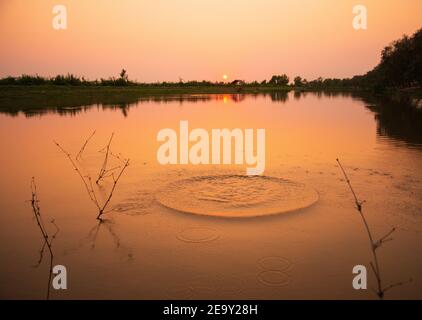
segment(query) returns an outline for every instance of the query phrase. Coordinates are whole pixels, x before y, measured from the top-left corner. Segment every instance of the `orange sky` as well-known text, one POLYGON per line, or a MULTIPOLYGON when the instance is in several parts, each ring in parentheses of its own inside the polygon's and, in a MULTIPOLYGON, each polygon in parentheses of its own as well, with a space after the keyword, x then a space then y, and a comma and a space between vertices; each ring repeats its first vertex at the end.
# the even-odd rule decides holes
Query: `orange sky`
POLYGON ((179 76, 186 80, 196 79, 219 80, 226 73, 230 79, 261 80, 270 78, 272 74, 286 73, 290 76, 301 75, 309 79, 319 77, 346 77, 366 72, 378 63, 381 49, 387 44, 404 34, 411 34, 422 27, 422 1, 417 0, 251 0, 42 0, 0 0, 0 76, 27 74, 53 75, 70 72, 92 79, 117 75, 122 67, 126 68, 131 79, 150 82, 162 80, 178 81, 179 76), (52 28, 52 9, 55 4, 65 4, 68 10, 68 30, 58 32, 52 28), (365 4, 368 10, 368 30, 358 32, 352 28, 352 7, 357 4, 365 4))

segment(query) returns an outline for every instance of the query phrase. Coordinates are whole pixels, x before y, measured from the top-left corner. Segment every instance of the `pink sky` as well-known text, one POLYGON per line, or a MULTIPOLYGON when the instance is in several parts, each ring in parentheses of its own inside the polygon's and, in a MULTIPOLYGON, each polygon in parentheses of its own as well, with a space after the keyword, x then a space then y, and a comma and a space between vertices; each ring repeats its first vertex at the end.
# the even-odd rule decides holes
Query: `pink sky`
POLYGON ((27 74, 38 74, 48 76, 70 72, 93 79, 102 77, 117 76, 121 68, 126 68, 131 79, 148 82, 161 81, 178 81, 179 76, 186 80, 221 80, 223 74, 227 74, 230 79, 261 80, 270 78, 272 74, 286 73, 291 77, 298 75, 310 79, 318 77, 346 77, 364 73, 377 64, 383 47, 404 34, 411 34, 422 27, 422 1, 416 0, 340 0, 126 0, 30 0, 0 0, 0 76, 27 74), (52 28, 52 9, 55 4, 67 5, 68 12, 68 30, 58 31, 52 28), (368 8, 368 30, 355 31, 352 26, 352 7, 362 3, 368 8))

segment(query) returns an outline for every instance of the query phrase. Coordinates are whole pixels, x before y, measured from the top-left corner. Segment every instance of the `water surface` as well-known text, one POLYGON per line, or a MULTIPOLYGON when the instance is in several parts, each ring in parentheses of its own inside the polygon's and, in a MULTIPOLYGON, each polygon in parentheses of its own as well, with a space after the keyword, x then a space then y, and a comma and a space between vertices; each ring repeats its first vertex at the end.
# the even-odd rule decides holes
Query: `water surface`
MULTIPOLYGON (((367 264, 371 259, 367 236, 353 205, 353 199, 334 159, 340 158, 360 198, 366 200, 364 209, 374 234, 380 238, 393 226, 397 228, 394 238, 380 252, 382 274, 386 284, 413 278, 414 282, 387 293, 388 298, 422 298, 422 259, 419 253, 422 242, 422 121, 420 110, 345 94, 276 93, 269 95, 209 95, 144 98, 137 101, 44 109, 34 105, 33 110, 19 111, 19 107, 0 113, 0 147, 2 151, 0 195, 0 298, 44 298, 48 277, 48 261, 35 268, 43 242, 29 205, 31 177, 36 176, 41 210, 47 222, 54 218, 60 230, 54 243, 54 263, 66 265, 69 273, 69 290, 51 293, 51 299, 77 298, 182 299, 213 299, 374 298, 373 293, 352 290, 352 267, 358 264, 367 264), (256 128, 266 128, 266 178, 243 179, 246 166, 226 165, 217 166, 189 165, 162 166, 156 161, 157 132, 164 128, 178 129, 180 120, 188 120, 190 128, 256 128), (94 129, 96 133, 88 144, 79 163, 84 172, 96 176, 105 154, 97 152, 106 145, 111 133, 115 133, 112 146, 113 151, 131 159, 131 164, 121 179, 111 201, 112 212, 105 214, 107 221, 99 226, 95 218, 98 212, 88 197, 81 181, 66 158, 53 142, 57 141, 74 156, 94 129), (286 187, 285 181, 293 183, 294 188, 286 187), (240 213, 242 220, 233 216, 233 212, 240 213)), ((103 201, 112 183, 109 178, 96 189, 103 201)))

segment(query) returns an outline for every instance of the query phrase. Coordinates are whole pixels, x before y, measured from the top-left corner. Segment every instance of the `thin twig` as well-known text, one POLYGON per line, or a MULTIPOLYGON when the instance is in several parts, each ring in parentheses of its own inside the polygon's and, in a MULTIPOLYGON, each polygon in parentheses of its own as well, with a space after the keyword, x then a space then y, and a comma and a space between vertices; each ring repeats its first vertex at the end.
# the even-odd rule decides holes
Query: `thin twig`
POLYGON ((405 285, 412 282, 414 280, 411 278, 406 281, 399 282, 388 286, 389 287, 384 288, 383 291, 384 293, 394 288, 405 285))
POLYGON ((86 147, 88 143, 95 134, 96 132, 96 131, 95 129, 92 133, 87 139, 81 148, 77 155, 75 159, 78 160, 82 155, 82 154, 86 147))
POLYGON ((45 248, 47 247, 49 252, 50 258, 49 275, 48 280, 47 293, 46 297, 48 301, 50 297, 50 290, 52 275, 53 264, 54 256, 52 246, 53 246, 53 242, 57 235, 60 230, 56 224, 54 219, 50 222, 56 227, 56 231, 51 238, 49 235, 42 218, 37 191, 37 188, 34 176, 31 180, 31 191, 32 195, 30 200, 34 215, 38 226, 44 241, 42 247, 40 251, 40 256, 36 267, 40 265, 43 259, 45 248))
POLYGON ((98 209, 99 210, 100 210, 100 206, 96 198, 94 190, 92 188, 92 184, 91 186, 91 190, 88 182, 90 182, 90 177, 88 176, 84 176, 72 158, 70 153, 67 152, 60 144, 55 141, 54 142, 59 149, 64 153, 72 165, 74 169, 78 174, 84 184, 86 190, 89 196, 91 201, 95 204, 98 209))
POLYGON ((113 174, 113 185, 108 197, 103 206, 100 210, 99 215, 98 213, 97 219, 99 219, 100 220, 102 215, 104 214, 104 211, 108 205, 113 195, 113 193, 116 187, 118 182, 126 168, 129 166, 129 159, 127 159, 124 164, 116 179, 115 179, 113 174))
POLYGON ((104 175, 108 172, 107 167, 108 159, 110 152, 110 146, 112 142, 113 136, 114 138, 114 134, 113 132, 106 147, 99 151, 101 151, 105 150, 105 156, 102 167, 101 168, 96 181, 96 184, 98 184, 100 180, 104 178, 104 175))
POLYGON ((356 208, 358 211, 361 217, 368 235, 371 246, 371 249, 374 261, 374 264, 371 262, 372 269, 376 277, 377 281, 378 292, 377 293, 381 299, 383 295, 382 290, 382 283, 380 269, 378 259, 372 234, 370 230, 369 226, 363 213, 363 208, 362 206, 364 202, 360 201, 359 200, 344 169, 339 160, 340 159, 336 159, 342 171, 346 181, 353 195, 355 203, 356 208))
POLYGON ((382 286, 382 280, 381 275, 380 266, 377 254, 377 250, 384 243, 392 240, 391 235, 396 231, 395 227, 384 236, 379 239, 378 241, 374 241, 372 234, 364 214, 363 211, 363 205, 365 201, 360 201, 357 196, 345 171, 339 159, 336 160, 340 168, 349 187, 354 198, 356 208, 360 215, 366 229, 370 243, 370 246, 373 258, 373 262, 371 261, 370 263, 372 270, 375 275, 377 282, 377 288, 376 293, 380 299, 383 299, 385 292, 395 287, 408 283, 409 281, 405 282, 401 282, 384 288, 382 286))
POLYGON ((39 206, 39 202, 37 194, 37 190, 34 176, 31 181, 31 189, 32 195, 31 200, 31 204, 34 214, 37 223, 43 238, 49 250, 51 256, 52 255, 53 255, 51 247, 51 242, 49 241, 49 237, 44 225, 44 223, 41 215, 41 211, 39 206))
POLYGON ((106 213, 106 209, 109 204, 114 193, 116 187, 121 177, 125 170, 129 165, 129 159, 123 159, 119 156, 116 155, 111 152, 110 147, 114 134, 114 132, 110 138, 107 146, 99 151, 105 150, 105 158, 102 165, 96 184, 98 184, 100 180, 109 177, 113 177, 113 184, 111 189, 104 203, 100 204, 93 185, 91 175, 84 175, 81 170, 73 159, 70 153, 69 153, 58 143, 54 141, 56 145, 65 155, 79 176, 82 181, 92 203, 97 207, 98 211, 97 219, 101 220, 102 215, 106 213), (107 170, 108 159, 109 161, 109 155, 111 155, 122 162, 124 164, 107 170), (119 173, 115 179, 114 177, 114 170, 120 169, 119 173))
POLYGON ((384 243, 390 241, 394 240, 393 239, 393 238, 388 236, 392 235, 396 230, 396 228, 391 228, 393 229, 386 234, 386 235, 381 238, 374 244, 375 248, 376 249, 382 245, 384 243))
POLYGON ((42 262, 44 255, 44 253, 46 245, 47 242, 44 239, 43 244, 40 250, 39 251, 39 258, 37 264, 34 265, 34 268, 38 268, 42 262))

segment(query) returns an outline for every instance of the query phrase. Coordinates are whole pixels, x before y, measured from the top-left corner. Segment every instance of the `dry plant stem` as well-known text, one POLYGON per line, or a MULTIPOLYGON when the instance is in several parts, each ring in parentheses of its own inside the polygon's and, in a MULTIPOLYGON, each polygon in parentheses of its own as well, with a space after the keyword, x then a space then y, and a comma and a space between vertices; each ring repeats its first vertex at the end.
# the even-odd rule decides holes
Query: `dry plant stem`
MULTIPOLYGON (((109 158, 110 151, 110 147, 112 140, 114 136, 114 134, 113 132, 106 147, 103 149, 101 150, 105 150, 105 156, 102 167, 101 168, 96 181, 96 184, 98 184, 100 180, 104 178, 107 173, 111 171, 109 170, 107 170, 108 156, 109 158)), ((112 168, 111 170, 113 170, 112 168)))
POLYGON ((126 168, 129 166, 129 160, 125 160, 124 164, 122 168, 117 177, 116 179, 114 176, 114 174, 112 175, 113 179, 113 185, 108 197, 100 211, 97 217, 98 220, 101 220, 101 216, 103 215, 105 210, 111 199, 118 182, 126 168))
POLYGON ((95 129, 92 133, 87 139, 81 148, 76 157, 76 161, 77 160, 81 157, 83 152, 85 149, 87 145, 91 139, 94 135, 95 135, 96 131, 95 129))
POLYGON ((363 212, 362 206, 364 202, 359 200, 344 169, 339 159, 336 159, 354 198, 356 208, 358 211, 364 224, 369 238, 371 250, 374 262, 369 263, 377 280, 377 289, 376 293, 380 299, 384 299, 385 292, 395 287, 400 286, 412 281, 412 279, 404 282, 400 282, 389 286, 384 288, 382 287, 382 283, 380 267, 379 260, 377 254, 377 249, 385 242, 393 240, 390 236, 397 230, 394 228, 381 238, 375 242, 367 221, 363 212))
POLYGON ((39 251, 39 259, 36 265, 34 265, 35 268, 39 267, 42 262, 43 258, 46 245, 46 241, 44 240, 43 244, 40 250, 39 251))
POLYGON ((66 156, 81 179, 89 196, 91 201, 94 203, 98 210, 97 220, 102 220, 101 218, 110 202, 113 195, 118 182, 125 170, 129 165, 129 159, 122 160, 121 158, 117 158, 123 162, 123 166, 107 170, 106 168, 108 160, 108 155, 113 155, 110 150, 110 146, 114 133, 113 133, 106 148, 106 154, 100 174, 102 179, 109 176, 113 177, 113 185, 104 204, 100 205, 93 187, 92 179, 89 175, 85 176, 82 173, 75 162, 72 158, 71 154, 66 151, 61 145, 54 141, 56 145, 66 156), (119 169, 117 168, 121 168, 121 169, 116 179, 113 172, 110 175, 106 176, 104 175, 113 170, 119 169))
POLYGON ((61 145, 54 141, 54 142, 59 149, 64 153, 72 165, 74 169, 78 174, 84 184, 86 190, 89 196, 91 201, 95 204, 99 211, 101 208, 98 202, 94 191, 90 182, 91 181, 89 176, 84 176, 74 161, 69 153, 61 147, 61 145))
POLYGON ((31 204, 37 224, 44 240, 44 244, 47 245, 49 251, 51 256, 53 255, 52 249, 52 245, 50 241, 42 219, 41 214, 40 208, 38 204, 39 202, 37 195, 37 191, 35 182, 35 178, 32 178, 31 183, 31 191, 32 193, 31 204))
POLYGON ((353 195, 355 203, 356 208, 360 215, 364 224, 369 238, 371 249, 375 265, 371 261, 371 266, 376 277, 377 281, 377 294, 382 300, 383 296, 382 283, 379 264, 374 240, 368 224, 366 219, 363 213, 362 206, 364 202, 358 200, 357 196, 345 171, 339 160, 340 159, 336 159, 344 176, 349 187, 353 195))
POLYGON ((47 246, 50 256, 50 261, 48 282, 46 299, 48 300, 50 297, 50 287, 52 276, 53 262, 54 256, 52 248, 52 243, 60 229, 58 227, 52 219, 51 223, 56 227, 56 232, 50 239, 46 229, 41 215, 41 211, 39 205, 39 201, 37 193, 37 189, 34 176, 31 181, 31 190, 32 196, 30 201, 37 224, 44 240, 43 246, 40 251, 40 257, 38 262, 38 266, 42 262, 43 256, 44 251, 46 246, 47 246))
MULTIPOLYGON (((35 268, 39 267, 42 262, 44 254, 45 249, 47 244, 47 242, 44 238, 43 244, 41 247, 41 249, 39 251, 39 259, 36 265, 34 265, 35 268)), ((53 242, 60 230, 56 224, 55 223, 53 219, 51 222, 56 228, 56 231, 54 235, 52 236, 50 241, 51 247, 53 242)))

